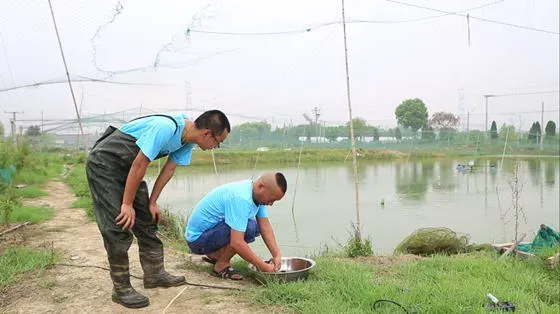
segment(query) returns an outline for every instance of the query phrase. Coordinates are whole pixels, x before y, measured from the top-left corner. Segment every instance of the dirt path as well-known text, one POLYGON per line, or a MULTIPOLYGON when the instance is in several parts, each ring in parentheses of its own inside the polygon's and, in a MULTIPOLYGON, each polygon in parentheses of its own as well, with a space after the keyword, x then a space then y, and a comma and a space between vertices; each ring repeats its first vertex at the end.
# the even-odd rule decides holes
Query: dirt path
MULTIPOLYGON (((110 296, 112 285, 108 271, 95 268, 87 268, 56 266, 47 270, 36 278, 26 278, 8 288, 4 293, 0 312, 15 313, 126 313, 133 311, 111 302, 110 296)), ((92 265, 109 267, 101 236, 95 223, 88 220, 84 210, 70 208, 76 198, 64 183, 54 181, 47 184, 44 189, 50 195, 26 202, 26 205, 49 206, 55 208, 55 216, 52 220, 33 226, 28 227, 23 231, 25 245, 51 247, 62 255, 60 262, 79 265, 92 265)), ((213 313, 217 312, 236 313, 249 313, 276 312, 271 308, 265 308, 252 305, 229 290, 209 289, 185 285, 171 288, 144 289, 140 279, 131 278, 131 282, 136 289, 150 298, 150 306, 135 311, 139 312, 162 313, 171 300, 184 289, 183 293, 171 304, 165 313, 213 313)), ((199 260, 185 253, 174 251, 166 247, 165 262, 167 270, 174 274, 184 274, 188 282, 242 288, 252 284, 245 280, 241 283, 218 279, 201 270, 195 270, 199 260)), ((129 252, 131 274, 142 277, 142 273, 138 257, 138 247, 134 242, 129 252)))

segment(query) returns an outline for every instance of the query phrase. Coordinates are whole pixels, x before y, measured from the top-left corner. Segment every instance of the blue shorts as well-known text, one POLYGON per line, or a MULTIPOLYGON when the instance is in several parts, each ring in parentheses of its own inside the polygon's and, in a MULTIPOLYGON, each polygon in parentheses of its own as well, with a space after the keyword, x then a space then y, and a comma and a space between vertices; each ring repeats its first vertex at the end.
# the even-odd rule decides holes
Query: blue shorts
MULTIPOLYGON (((214 227, 202 233, 199 238, 192 242, 187 241, 187 244, 191 251, 191 253, 200 255, 213 253, 228 245, 230 240, 231 227, 224 222, 221 222, 214 227)), ((254 242, 256 237, 261 236, 257 222, 253 219, 249 219, 245 233, 245 238, 246 243, 254 242)))

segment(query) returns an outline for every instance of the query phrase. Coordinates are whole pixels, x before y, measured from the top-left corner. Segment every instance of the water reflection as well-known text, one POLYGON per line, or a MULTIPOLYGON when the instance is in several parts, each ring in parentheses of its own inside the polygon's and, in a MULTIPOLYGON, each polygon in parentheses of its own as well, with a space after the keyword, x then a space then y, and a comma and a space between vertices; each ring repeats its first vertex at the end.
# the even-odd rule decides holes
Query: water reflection
POLYGON ((433 178, 434 162, 415 162, 417 163, 400 164, 396 164, 396 193, 400 196, 410 200, 424 200, 428 191, 429 181, 433 178))
MULTIPOLYGON (((357 162, 358 174, 359 182, 365 182, 367 178, 367 172, 366 170, 368 166, 368 163, 362 162, 363 163, 357 162)), ((345 164, 347 171, 347 180, 350 184, 354 182, 354 169, 353 164, 351 160, 347 161, 345 164)))
POLYGON ((527 161, 527 164, 529 172, 531 184, 534 186, 537 186, 541 184, 541 161, 537 159, 531 159, 527 161))
POLYGON ((426 173, 432 173, 433 180, 432 187, 434 190, 451 191, 455 190, 457 186, 456 180, 455 171, 453 167, 453 162, 450 160, 445 160, 434 163, 434 167, 430 170, 425 167, 426 173), (435 167, 435 172, 433 171, 435 167))
POLYGON ((555 185, 556 174, 558 173, 558 165, 557 161, 553 160, 548 160, 546 161, 545 162, 545 182, 548 187, 554 187, 555 185))

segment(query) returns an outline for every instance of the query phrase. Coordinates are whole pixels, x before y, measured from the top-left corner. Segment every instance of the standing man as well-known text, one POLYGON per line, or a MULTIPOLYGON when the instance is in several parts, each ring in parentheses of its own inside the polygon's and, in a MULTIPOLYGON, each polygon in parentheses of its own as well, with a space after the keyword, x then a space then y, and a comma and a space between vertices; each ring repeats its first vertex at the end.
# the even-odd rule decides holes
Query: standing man
POLYGON ((173 276, 165 271, 163 245, 156 233, 157 225, 160 221, 160 210, 157 204, 157 200, 163 188, 173 175, 177 165, 189 165, 194 143, 204 150, 216 148, 226 139, 230 131, 230 124, 225 114, 218 110, 210 110, 201 114, 194 122, 183 114, 156 114, 135 119, 123 125, 118 129, 110 126, 93 147, 87 159, 86 170, 88 182, 92 197, 97 224, 102 235, 110 266, 110 273, 113 284, 112 301, 130 308, 141 308, 149 305, 149 299, 135 290, 130 283, 128 251, 132 242, 132 232, 138 240, 140 262, 144 273, 144 288, 167 287, 182 285, 186 282, 184 276, 173 276), (143 179, 150 162, 164 156, 169 156, 154 184, 151 195, 148 192, 147 184, 143 179))
POLYGON ((256 180, 243 180, 222 185, 216 188, 203 197, 195 207, 188 221, 185 231, 185 238, 192 253, 202 255, 204 260, 214 265, 212 275, 225 279, 242 280, 241 275, 231 267, 231 258, 237 254, 263 272, 270 272, 279 270, 281 265, 281 253, 267 214, 267 207, 284 197, 287 189, 287 182, 283 174, 279 172, 270 172, 262 175, 256 180), (248 244, 252 242, 261 235, 272 256, 270 263, 265 262, 255 254, 248 244))

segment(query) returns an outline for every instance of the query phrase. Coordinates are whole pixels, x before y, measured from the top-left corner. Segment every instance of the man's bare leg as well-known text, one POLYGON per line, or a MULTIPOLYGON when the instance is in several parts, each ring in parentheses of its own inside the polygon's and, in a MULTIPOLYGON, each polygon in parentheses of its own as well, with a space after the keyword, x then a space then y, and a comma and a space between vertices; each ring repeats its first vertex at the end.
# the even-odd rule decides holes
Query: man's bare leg
MULTIPOLYGON (((235 256, 236 252, 228 243, 226 246, 219 250, 213 253, 206 255, 216 260, 216 264, 214 266, 214 271, 219 272, 231 266, 231 257, 235 256)), ((242 277, 241 275, 235 274, 232 279, 241 279, 242 277)))

